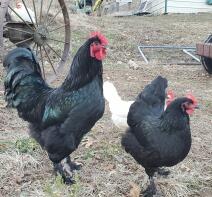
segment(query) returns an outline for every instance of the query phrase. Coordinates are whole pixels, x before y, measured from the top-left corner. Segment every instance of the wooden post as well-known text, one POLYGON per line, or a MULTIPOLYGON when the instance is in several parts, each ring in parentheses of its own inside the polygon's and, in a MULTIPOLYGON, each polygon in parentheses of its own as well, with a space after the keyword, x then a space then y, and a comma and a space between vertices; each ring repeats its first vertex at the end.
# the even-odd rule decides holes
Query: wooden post
POLYGON ((7 9, 10 0, 0 0, 0 58, 2 61, 4 49, 3 48, 3 29, 5 16, 7 9))

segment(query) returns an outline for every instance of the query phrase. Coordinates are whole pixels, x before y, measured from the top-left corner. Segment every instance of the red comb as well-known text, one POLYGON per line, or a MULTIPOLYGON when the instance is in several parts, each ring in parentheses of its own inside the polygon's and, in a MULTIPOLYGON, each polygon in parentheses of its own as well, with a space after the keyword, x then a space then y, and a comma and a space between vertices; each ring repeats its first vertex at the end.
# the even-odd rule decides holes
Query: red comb
POLYGON ((94 37, 98 37, 101 42, 102 45, 108 45, 108 41, 104 35, 99 32, 95 31, 97 32, 93 32, 90 34, 90 38, 94 37))
POLYGON ((193 93, 188 93, 187 92, 186 97, 192 100, 195 106, 196 104, 197 106, 197 99, 191 94, 193 93))

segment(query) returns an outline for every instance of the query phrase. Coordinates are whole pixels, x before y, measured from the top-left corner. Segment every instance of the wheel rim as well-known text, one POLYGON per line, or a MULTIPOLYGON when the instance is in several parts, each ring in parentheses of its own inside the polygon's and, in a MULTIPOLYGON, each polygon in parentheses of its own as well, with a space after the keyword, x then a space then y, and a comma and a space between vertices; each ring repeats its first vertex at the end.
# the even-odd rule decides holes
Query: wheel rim
POLYGON ((20 22, 11 22, 7 24, 4 28, 13 33, 22 33, 20 41, 14 41, 14 35, 8 34, 8 38, 12 41, 17 45, 29 44, 34 51, 40 61, 44 78, 49 82, 51 82, 59 76, 69 55, 70 45, 70 22, 68 12, 64 0, 50 0, 48 1, 40 0, 40 4, 36 4, 34 0, 22 0, 25 9, 29 17, 28 21, 24 20, 24 17, 20 16, 13 8, 15 7, 14 3, 11 1, 8 7, 11 13, 17 17, 20 22), (30 13, 31 9, 34 13, 34 18, 30 13), (63 21, 61 25, 61 23, 61 19, 63 21), (57 20, 60 20, 58 23, 57 20), (20 26, 23 25, 24 27, 20 26))

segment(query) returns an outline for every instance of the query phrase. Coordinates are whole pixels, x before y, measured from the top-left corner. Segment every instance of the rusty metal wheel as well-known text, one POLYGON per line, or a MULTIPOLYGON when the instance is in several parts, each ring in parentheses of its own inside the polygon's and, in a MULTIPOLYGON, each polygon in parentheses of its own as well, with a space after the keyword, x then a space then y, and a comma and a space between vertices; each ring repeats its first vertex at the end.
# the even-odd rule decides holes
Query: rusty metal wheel
MULTIPOLYGON (((208 57, 201 56, 201 62, 205 69, 209 74, 212 74, 212 58, 208 58, 208 57)), ((205 43, 212 43, 212 35, 211 35, 206 39, 205 43)))
POLYGON ((8 10, 5 15, 5 19, 3 25, 3 37, 9 39, 4 39, 4 49, 11 49, 14 45, 19 46, 29 46, 33 49, 39 60, 42 67, 43 76, 49 83, 53 80, 60 74, 65 63, 69 55, 70 43, 70 22, 68 12, 64 0, 12 0, 3 0, 7 2, 8 8, 4 8, 8 10), (22 13, 20 13, 17 7, 17 2, 22 4, 22 10, 24 10, 25 16, 22 11, 22 13))

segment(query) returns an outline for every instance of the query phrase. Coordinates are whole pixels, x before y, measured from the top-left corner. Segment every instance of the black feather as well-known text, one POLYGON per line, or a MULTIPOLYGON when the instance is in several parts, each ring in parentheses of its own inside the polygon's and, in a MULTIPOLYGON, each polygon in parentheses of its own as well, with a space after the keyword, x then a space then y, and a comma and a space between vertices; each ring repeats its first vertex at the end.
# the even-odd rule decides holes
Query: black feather
POLYGON ((5 94, 8 105, 17 108, 19 116, 30 123, 30 133, 40 144, 43 148, 47 150, 49 157, 53 162, 59 162, 75 150, 78 146, 82 138, 94 125, 102 116, 104 112, 104 102, 102 82, 102 62, 90 56, 90 44, 94 42, 100 42, 97 36, 87 40, 83 46, 78 51, 74 58, 68 75, 63 84, 58 88, 50 88, 45 82, 42 77, 40 67, 34 55, 30 49, 18 48, 10 52, 4 60, 4 65, 7 69, 7 75, 5 79, 5 94))
POLYGON ((147 85, 144 89, 138 96, 136 100, 131 106, 129 110, 128 117, 127 121, 128 121, 129 126, 133 126, 137 124, 141 121, 143 117, 150 116, 159 116, 163 113, 165 102, 167 83, 167 79, 163 78, 159 76, 150 83, 152 84, 147 85))
POLYGON ((187 98, 181 98, 177 99, 170 104, 164 112, 165 92, 167 85, 167 79, 158 76, 151 84, 147 85, 139 95, 136 100, 131 106, 128 115, 128 120, 129 128, 123 136, 122 139, 122 144, 126 151, 133 156, 133 157, 138 163, 144 167, 148 175, 152 176, 158 167, 175 165, 184 159, 187 155, 191 146, 191 137, 188 114, 182 110, 182 103, 187 102, 193 102, 187 98))

